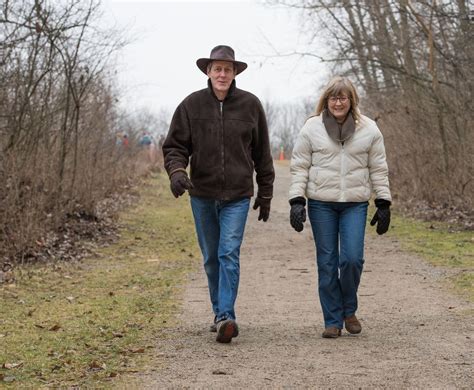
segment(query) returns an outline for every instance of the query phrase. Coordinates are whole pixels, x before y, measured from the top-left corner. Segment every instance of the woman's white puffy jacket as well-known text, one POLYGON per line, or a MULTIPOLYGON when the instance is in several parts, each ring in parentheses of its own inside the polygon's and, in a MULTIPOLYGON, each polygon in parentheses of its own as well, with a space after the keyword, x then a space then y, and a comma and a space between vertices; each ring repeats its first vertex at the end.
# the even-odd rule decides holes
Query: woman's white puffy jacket
POLYGON ((372 188, 374 190, 376 198, 391 201, 388 177, 388 170, 382 134, 374 121, 363 115, 358 122, 354 134, 342 144, 331 139, 326 130, 322 120, 322 115, 309 118, 299 133, 292 155, 290 170, 292 175, 292 180, 289 193, 289 199, 301 196, 316 200, 338 202, 362 202, 370 200, 372 188))

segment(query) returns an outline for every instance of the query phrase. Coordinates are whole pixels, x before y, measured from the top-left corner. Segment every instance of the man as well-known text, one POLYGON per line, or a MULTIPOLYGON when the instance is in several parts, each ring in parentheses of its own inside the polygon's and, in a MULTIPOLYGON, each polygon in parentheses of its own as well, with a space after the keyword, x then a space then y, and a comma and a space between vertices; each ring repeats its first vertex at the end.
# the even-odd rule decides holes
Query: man
POLYGON ((214 326, 210 329, 217 332, 216 341, 224 343, 229 342, 239 334, 234 307, 238 290, 240 270, 240 251, 251 198, 254 194, 253 173, 255 169, 258 190, 253 209, 259 209, 258 220, 268 221, 273 190, 274 172, 265 113, 260 102, 253 94, 236 88, 235 77, 247 68, 247 63, 236 61, 232 47, 220 45, 211 50, 210 58, 201 58, 196 61, 198 68, 208 76, 208 87, 193 93, 184 99, 174 113, 168 134, 163 146, 165 168, 169 176, 173 195, 178 197, 189 191, 197 235, 203 258, 214 316, 214 326), (190 178, 185 170, 190 162, 190 178))

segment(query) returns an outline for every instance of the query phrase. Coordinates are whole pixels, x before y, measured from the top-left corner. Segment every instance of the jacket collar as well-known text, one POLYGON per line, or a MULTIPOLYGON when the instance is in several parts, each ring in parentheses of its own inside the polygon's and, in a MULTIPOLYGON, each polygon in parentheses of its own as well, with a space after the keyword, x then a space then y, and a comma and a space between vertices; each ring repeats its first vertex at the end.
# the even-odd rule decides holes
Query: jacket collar
MULTIPOLYGON (((227 99, 232 96, 235 91, 236 87, 236 83, 235 79, 234 79, 231 84, 228 92, 224 100, 228 100, 227 99)), ((208 86, 207 88, 209 92, 214 98, 218 100, 218 99, 213 90, 211 81, 212 80, 208 79, 208 86)))
POLYGON ((336 142, 343 142, 350 138, 354 134, 355 130, 355 122, 353 118, 352 114, 347 115, 345 121, 341 124, 338 123, 335 118, 328 110, 324 110, 322 115, 322 119, 327 132, 331 139, 332 139, 336 142))

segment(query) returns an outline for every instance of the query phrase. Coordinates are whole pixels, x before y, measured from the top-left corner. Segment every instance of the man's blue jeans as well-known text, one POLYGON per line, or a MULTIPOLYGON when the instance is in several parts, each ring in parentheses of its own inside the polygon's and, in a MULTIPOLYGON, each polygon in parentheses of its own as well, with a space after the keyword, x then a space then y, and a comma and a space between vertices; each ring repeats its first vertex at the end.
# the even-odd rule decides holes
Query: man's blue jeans
POLYGON ((316 245, 319 289, 319 295, 326 327, 336 327, 342 330, 343 324, 343 319, 356 313, 358 307, 357 294, 364 262, 364 241, 368 202, 326 202, 309 199, 308 204, 308 214, 311 224, 316 245))
POLYGON ((250 197, 231 201, 222 201, 198 197, 191 197, 191 204, 199 243, 203 257, 205 271, 207 275, 210 297, 213 311, 217 321, 224 319, 236 319, 234 307, 238 291, 240 271, 240 250, 249 209, 250 197))

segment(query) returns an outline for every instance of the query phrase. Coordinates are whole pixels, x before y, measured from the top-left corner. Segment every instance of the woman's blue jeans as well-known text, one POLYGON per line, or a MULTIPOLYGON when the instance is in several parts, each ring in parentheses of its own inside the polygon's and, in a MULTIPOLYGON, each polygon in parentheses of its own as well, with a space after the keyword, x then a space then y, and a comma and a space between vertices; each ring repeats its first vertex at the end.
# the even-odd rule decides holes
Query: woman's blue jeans
POLYGON ((344 319, 356 313, 358 307, 357 294, 364 262, 364 241, 368 202, 326 202, 309 199, 308 204, 308 214, 311 224, 317 252, 316 256, 318 272, 319 295, 326 327, 335 327, 342 329, 344 319))
POLYGON ((246 198, 229 201, 222 201, 198 197, 191 197, 191 204, 194 217, 197 235, 203 258, 205 271, 207 275, 210 297, 213 311, 217 321, 224 319, 236 319, 234 307, 238 291, 240 272, 240 250, 249 209, 250 198, 246 198))

